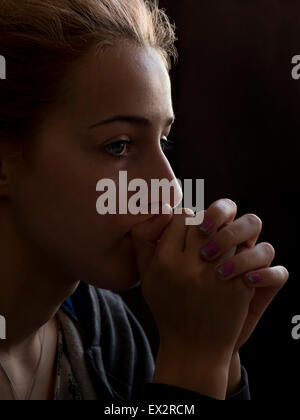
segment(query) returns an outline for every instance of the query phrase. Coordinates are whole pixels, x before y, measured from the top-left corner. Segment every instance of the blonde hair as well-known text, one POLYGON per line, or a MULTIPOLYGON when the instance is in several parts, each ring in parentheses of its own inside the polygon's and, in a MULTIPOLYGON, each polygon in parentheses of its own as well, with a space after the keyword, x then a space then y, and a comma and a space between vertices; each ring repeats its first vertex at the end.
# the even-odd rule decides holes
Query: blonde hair
POLYGON ((159 51, 169 73, 172 65, 171 59, 177 62, 178 54, 174 43, 177 39, 175 33, 175 24, 171 22, 164 9, 160 9, 157 0, 0 0, 0 54, 4 56, 7 64, 7 79, 0 81, 0 140, 6 138, 23 141, 34 133, 35 128, 46 113, 47 106, 53 106, 62 93, 62 83, 71 71, 72 65, 93 46, 100 50, 112 45, 122 39, 130 40, 140 46, 151 46, 159 51))

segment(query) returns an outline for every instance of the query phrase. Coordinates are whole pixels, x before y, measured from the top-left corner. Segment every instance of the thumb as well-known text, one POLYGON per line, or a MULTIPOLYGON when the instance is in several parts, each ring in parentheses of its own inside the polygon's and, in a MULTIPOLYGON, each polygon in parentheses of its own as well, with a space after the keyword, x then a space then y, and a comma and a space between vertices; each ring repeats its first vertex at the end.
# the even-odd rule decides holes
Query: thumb
POLYGON ((164 230, 172 219, 173 215, 173 211, 170 205, 166 204, 163 204, 160 210, 160 213, 167 213, 165 214, 159 214, 155 215, 147 220, 137 224, 131 229, 130 233, 136 255, 138 270, 140 275, 142 275, 148 267, 153 257, 157 244, 157 242, 161 236, 164 230))

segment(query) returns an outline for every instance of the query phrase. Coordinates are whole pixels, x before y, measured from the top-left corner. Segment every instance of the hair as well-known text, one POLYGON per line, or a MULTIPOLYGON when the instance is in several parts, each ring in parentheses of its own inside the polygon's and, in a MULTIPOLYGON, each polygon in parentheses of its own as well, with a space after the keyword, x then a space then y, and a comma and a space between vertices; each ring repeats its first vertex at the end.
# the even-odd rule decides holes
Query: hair
POLYGON ((99 52, 121 40, 129 40, 142 47, 149 46, 155 48, 160 54, 169 73, 172 64, 171 59, 177 62, 178 54, 174 43, 177 39, 175 35, 175 24, 171 22, 164 9, 160 9, 157 0, 0 0, 0 54, 5 58, 7 78, 0 81, 0 146, 2 140, 8 140, 16 143, 23 142, 33 136, 37 128, 47 114, 46 110, 63 97, 66 90, 66 83, 75 63, 93 48, 99 52))

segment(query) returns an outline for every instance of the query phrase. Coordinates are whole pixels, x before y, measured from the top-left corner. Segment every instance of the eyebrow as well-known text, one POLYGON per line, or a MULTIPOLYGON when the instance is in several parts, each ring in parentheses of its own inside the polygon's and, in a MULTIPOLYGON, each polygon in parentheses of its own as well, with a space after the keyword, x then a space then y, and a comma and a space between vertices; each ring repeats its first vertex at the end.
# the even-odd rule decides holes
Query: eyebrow
MULTIPOLYGON (((126 122, 132 124, 140 125, 143 126, 147 125, 149 126, 151 125, 151 121, 145 117, 132 115, 116 115, 106 120, 96 123, 89 127, 89 129, 92 129, 101 126, 106 125, 117 122, 126 122)), ((175 120, 175 116, 173 113, 172 117, 167 118, 165 122, 165 127, 171 126, 174 122, 175 120)))

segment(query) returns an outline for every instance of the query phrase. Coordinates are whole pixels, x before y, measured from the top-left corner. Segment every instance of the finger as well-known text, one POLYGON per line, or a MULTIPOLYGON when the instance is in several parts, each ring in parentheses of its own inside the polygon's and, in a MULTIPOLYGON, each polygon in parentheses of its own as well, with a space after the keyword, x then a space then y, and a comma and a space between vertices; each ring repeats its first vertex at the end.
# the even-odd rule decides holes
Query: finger
POLYGON ((247 318, 241 336, 240 336, 235 349, 239 349, 241 345, 245 343, 249 337, 249 331, 253 331, 267 308, 280 290, 286 283, 289 277, 289 272, 284 266, 276 266, 275 267, 265 268, 261 269, 243 276, 242 278, 248 287, 255 290, 255 294, 250 304, 247 318), (248 275, 249 274, 255 275, 253 274, 260 275, 253 281, 249 282, 248 275))
POLYGON ((204 211, 204 221, 198 226, 203 234, 208 235, 212 233, 210 232, 216 231, 221 228, 224 224, 229 223, 233 221, 236 215, 237 211, 237 205, 231 200, 226 198, 224 199, 220 199, 212 203, 207 210, 204 211))
MULTIPOLYGON (((193 258, 199 258, 199 251, 205 243, 207 239, 203 235, 201 232, 199 232, 198 226, 188 226, 186 236, 186 242, 184 252, 189 254, 193 258)), ((217 261, 220 265, 224 261, 228 260, 236 254, 237 247, 233 247, 233 248, 229 250, 220 256, 217 261)))
POLYGON ((164 214, 156 215, 148 219, 133 226, 128 234, 132 241, 136 256, 138 269, 140 274, 143 274, 148 267, 153 257, 157 244, 157 239, 161 236, 163 231, 171 220, 173 215, 172 210, 170 206, 164 203, 163 208, 166 207, 166 211, 170 211, 168 214, 164 214))
MULTIPOLYGON (((289 274, 285 267, 281 266, 274 267, 269 267, 271 268, 256 271, 261 274, 262 280, 261 282, 255 284, 255 294, 250 304, 247 318, 246 323, 247 324, 244 329, 246 337, 241 336, 239 339, 239 343, 243 343, 247 337, 247 331, 253 331, 256 326, 267 308, 278 293, 288 280, 289 274)), ((247 284, 249 288, 249 283, 246 281, 247 284)))
MULTIPOLYGON (((234 246, 234 247, 223 254, 218 258, 218 264, 220 264, 225 261, 232 257, 237 253, 239 252, 239 246, 234 246)), ((209 239, 211 239, 214 234, 218 231, 222 229, 226 226, 230 224, 232 222, 226 222, 219 228, 211 234, 208 238, 209 239)), ((246 247, 243 247, 243 249, 245 248, 246 250, 246 247)), ((248 247, 247 248, 248 250, 248 247)))
POLYGON ((283 266, 279 265, 271 267, 264 268, 247 273, 247 275, 243 276, 243 280, 250 286, 257 288, 274 288, 278 290, 282 288, 288 280, 289 276, 289 271, 283 266))
POLYGON ((199 229, 199 225, 191 225, 187 227, 185 245, 184 249, 184 253, 189 255, 193 258, 199 259, 199 251, 201 247, 205 244, 206 240, 206 239, 200 231, 199 229))
POLYGON ((275 255, 275 251, 272 245, 268 243, 260 243, 254 247, 243 252, 233 257, 226 262, 221 264, 216 265, 215 269, 216 273, 219 277, 223 279, 228 280, 235 277, 240 276, 251 271, 266 267, 266 266, 270 265, 273 260, 275 255))
POLYGON ((161 253, 167 255, 173 255, 179 252, 183 252, 185 247, 187 230, 188 227, 185 222, 187 216, 195 217, 194 211, 188 208, 182 208, 182 214, 173 214, 172 220, 161 236, 158 245, 157 243, 156 253, 161 253))
POLYGON ((222 254, 223 254, 234 247, 242 244, 251 239, 256 238, 261 230, 262 226, 262 222, 256 215, 252 214, 246 214, 226 226, 222 229, 217 232, 212 239, 207 242, 204 247, 201 248, 200 252, 202 257, 206 259, 211 261, 217 258, 222 254))
POLYGON ((243 243, 237 246, 237 249, 236 254, 238 254, 244 250, 255 246, 258 239, 261 233, 262 227, 262 222, 260 228, 260 229, 257 233, 257 234, 252 237, 254 238, 251 238, 243 243))
MULTIPOLYGON (((195 244, 199 243, 201 247, 205 240, 212 236, 220 229, 225 225, 231 223, 234 219, 236 215, 237 211, 237 206, 232 200, 228 199, 221 199, 212 203, 207 210, 196 213, 195 219, 198 219, 198 214, 202 218, 204 212, 204 217, 203 221, 200 225, 196 226, 195 225, 191 226, 187 229, 186 238, 186 248, 187 252, 192 253, 195 248, 195 244), (199 238, 203 238, 200 243, 199 238)), ((196 249, 197 253, 199 251, 196 249)))

